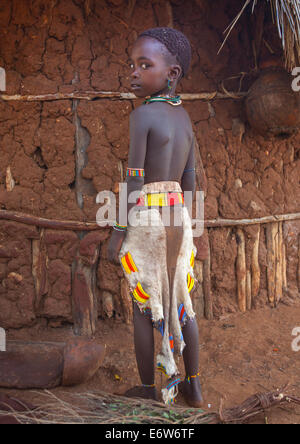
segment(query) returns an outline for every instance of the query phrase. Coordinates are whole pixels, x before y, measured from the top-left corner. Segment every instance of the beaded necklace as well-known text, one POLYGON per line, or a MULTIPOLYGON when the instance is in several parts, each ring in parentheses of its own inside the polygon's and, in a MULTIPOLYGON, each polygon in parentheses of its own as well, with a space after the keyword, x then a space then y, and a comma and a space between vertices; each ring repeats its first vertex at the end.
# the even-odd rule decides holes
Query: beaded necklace
POLYGON ((154 102, 166 102, 174 106, 178 106, 181 105, 182 101, 180 96, 179 95, 174 97, 160 96, 156 96, 148 98, 142 103, 144 104, 148 104, 154 102))

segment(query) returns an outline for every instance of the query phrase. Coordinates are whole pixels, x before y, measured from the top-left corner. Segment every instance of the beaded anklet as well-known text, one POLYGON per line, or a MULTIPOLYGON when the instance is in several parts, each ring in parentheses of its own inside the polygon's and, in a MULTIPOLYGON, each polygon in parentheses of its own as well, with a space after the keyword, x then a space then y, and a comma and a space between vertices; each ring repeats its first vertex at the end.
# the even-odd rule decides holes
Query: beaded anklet
POLYGON ((186 378, 184 379, 186 379, 189 384, 191 380, 193 377, 193 379, 198 377, 199 375, 200 377, 200 373, 199 371, 196 375, 186 376, 186 378))
POLYGON ((155 384, 147 385, 148 384, 143 384, 141 385, 145 388, 154 388, 155 386, 155 384))

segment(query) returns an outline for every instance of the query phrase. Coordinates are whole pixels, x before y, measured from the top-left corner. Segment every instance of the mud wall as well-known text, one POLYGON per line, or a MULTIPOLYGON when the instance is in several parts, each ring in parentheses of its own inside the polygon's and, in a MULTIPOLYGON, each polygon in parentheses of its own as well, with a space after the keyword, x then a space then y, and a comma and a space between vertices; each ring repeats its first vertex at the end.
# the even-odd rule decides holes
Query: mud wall
MULTIPOLYGON (((193 57, 190 74, 180 85, 178 92, 212 92, 220 89, 223 80, 229 90, 247 89, 253 81, 252 71, 255 66, 249 18, 243 16, 221 53, 217 52, 223 40, 223 31, 240 9, 239 0, 191 1, 137 0, 8 0, 0 4, 0 65, 7 71, 7 95, 30 95, 94 91, 129 91, 128 52, 138 33, 147 28, 157 26, 174 26, 186 33, 192 43, 193 57), (247 73, 240 85, 241 72, 247 73)), ((94 201, 98 192, 104 190, 116 191, 126 165, 129 142, 128 126, 130 112, 142 102, 101 99, 97 101, 69 100, 22 102, 18 101, 0 101, 0 209, 51 219, 94 222, 99 205, 94 201)), ((55 326, 73 319, 72 311, 74 272, 78 260, 93 265, 96 282, 94 290, 98 305, 98 315, 124 320, 130 318, 120 297, 121 268, 107 263, 106 254, 109 230, 105 229, 92 233, 36 227, 1 219, 0 227, 0 326, 14 328, 46 321, 55 326)), ((205 219, 222 218, 239 219, 297 212, 300 207, 299 173, 300 169, 300 134, 287 140, 267 141, 253 132, 245 120, 243 101, 230 99, 186 102, 185 106, 192 119, 208 181, 205 219)), ((218 317, 238 310, 236 268, 239 240, 237 229, 233 228, 209 228, 201 240, 204 246, 209 239, 211 258, 211 291, 214 315, 218 317)), ((300 222, 285 222, 283 232, 287 261, 287 285, 283 300, 289 303, 299 299, 298 276, 300 222)), ((252 302, 253 309, 268 304, 267 287, 267 272, 268 264, 264 226, 262 228, 259 250, 261 277, 259 292, 252 302)), ((268 42, 276 53, 280 52, 280 43, 273 31, 268 30, 268 42)), ((246 243, 253 244, 253 229, 246 229, 246 243)), ((200 260, 208 256, 200 245, 200 260)), ((265 44, 260 55, 263 60, 268 50, 265 44)))

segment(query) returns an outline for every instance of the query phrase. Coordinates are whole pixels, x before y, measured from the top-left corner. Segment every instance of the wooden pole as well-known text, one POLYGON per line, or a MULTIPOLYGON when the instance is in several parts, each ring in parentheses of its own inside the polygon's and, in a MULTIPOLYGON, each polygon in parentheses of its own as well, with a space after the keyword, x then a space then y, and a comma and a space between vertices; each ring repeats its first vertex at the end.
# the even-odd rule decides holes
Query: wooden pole
POLYGON ((40 234, 40 239, 32 239, 32 272, 35 288, 35 297, 34 306, 37 313, 41 308, 41 303, 44 295, 48 292, 49 288, 49 284, 47 276, 47 266, 48 260, 47 251, 44 240, 45 231, 43 227, 40 234))
POLYGON ((251 310, 252 306, 252 288, 251 275, 251 271, 249 270, 247 270, 246 277, 246 306, 247 310, 251 310))
POLYGON ((252 303, 256 299, 259 293, 260 285, 261 274, 259 262, 259 252, 260 232, 261 228, 259 224, 257 227, 257 232, 256 232, 254 241, 252 257, 251 268, 251 277, 252 299, 252 303))
POLYGON ((120 294, 121 300, 121 304, 123 312, 124 319, 126 324, 130 324, 132 322, 133 316, 132 299, 130 295, 130 290, 126 278, 122 278, 121 281, 120 294))
POLYGON ((268 298, 271 305, 275 307, 276 296, 275 298, 276 290, 276 238, 278 231, 278 227, 276 222, 266 226, 267 250, 267 271, 268 293, 268 298))
POLYGON ((298 268, 297 272, 298 288, 300 292, 300 235, 299 233, 298 240, 298 268))
POLYGON ((15 185, 15 181, 12 175, 11 168, 9 165, 6 170, 6 181, 5 179, 6 186, 6 190, 8 191, 12 191, 14 189, 15 185))
POLYGON ((98 258, 100 250, 100 246, 98 246, 95 252, 94 259, 92 264, 86 264, 84 258, 77 257, 73 265, 72 294, 72 307, 74 326, 74 333, 77 335, 89 337, 93 337, 96 331, 96 326, 98 311, 96 280, 96 271, 98 258))
POLYGON ((237 287, 238 305, 241 312, 246 312, 247 308, 247 280, 246 265, 245 242, 245 236, 243 230, 239 228, 237 231, 237 239, 238 247, 236 267, 237 279, 237 287))
POLYGON ((171 2, 168 0, 165 3, 166 12, 168 19, 167 27, 174 28, 174 23, 172 7, 171 2))
POLYGON ((276 289, 276 296, 275 305, 277 305, 282 298, 283 277, 282 272, 282 247, 283 243, 282 222, 278 222, 278 232, 276 238, 276 281, 275 285, 276 289))
POLYGON ((199 260, 195 260, 195 264, 194 269, 195 277, 198 282, 198 284, 195 290, 192 295, 193 308, 198 318, 203 318, 205 315, 204 299, 203 286, 203 262, 199 260))
MULTIPOLYGON (((203 262, 203 281, 204 303, 204 311, 206 319, 211 320, 213 319, 213 308, 211 290, 211 257, 210 246, 208 246, 208 253, 207 257, 203 262)), ((209 237, 208 239, 208 244, 209 242, 209 237)))
MULTIPOLYGON (((283 244, 283 259, 282 264, 283 282, 283 290, 286 291, 288 286, 287 283, 287 267, 286 250, 286 246, 284 242, 283 244)), ((300 290, 300 285, 299 287, 299 292, 300 290)), ((298 273, 299 275, 299 272, 298 273)))
POLYGON ((206 197, 207 193, 207 187, 208 185, 207 178, 203 164, 198 143, 196 138, 196 136, 194 140, 195 146, 195 159, 196 177, 197 190, 204 192, 204 197, 206 197))

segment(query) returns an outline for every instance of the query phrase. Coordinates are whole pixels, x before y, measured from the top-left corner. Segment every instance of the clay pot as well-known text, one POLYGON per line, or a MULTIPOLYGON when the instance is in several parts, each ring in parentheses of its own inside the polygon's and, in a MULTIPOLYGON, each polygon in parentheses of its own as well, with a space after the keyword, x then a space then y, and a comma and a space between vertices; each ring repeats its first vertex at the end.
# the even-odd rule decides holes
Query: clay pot
POLYGON ((245 102, 248 121, 252 128, 260 134, 268 138, 274 136, 280 138, 287 138, 299 131, 300 125, 300 97, 299 93, 293 91, 292 86, 293 77, 286 71, 282 68, 276 67, 271 67, 262 71, 260 76, 251 87, 245 102))

